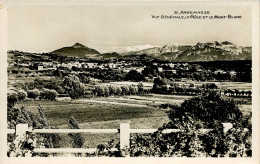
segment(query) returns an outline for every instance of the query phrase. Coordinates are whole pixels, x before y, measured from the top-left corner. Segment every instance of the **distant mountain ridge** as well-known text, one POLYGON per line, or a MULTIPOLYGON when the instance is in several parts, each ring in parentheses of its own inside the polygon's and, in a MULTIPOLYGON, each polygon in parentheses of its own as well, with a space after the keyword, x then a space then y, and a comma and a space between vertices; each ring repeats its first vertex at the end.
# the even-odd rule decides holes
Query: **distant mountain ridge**
POLYGON ((195 45, 182 45, 178 44, 170 45, 166 45, 161 47, 157 47, 146 49, 140 51, 124 53, 125 54, 121 54, 125 56, 134 55, 147 55, 147 56, 161 60, 165 60, 173 62, 189 62, 206 61, 225 60, 223 61, 242 60, 251 60, 252 58, 252 47, 247 47, 239 46, 227 41, 222 42, 214 41, 215 42, 202 43, 198 43, 195 45))
POLYGON ((109 53, 116 52, 121 54, 124 53, 138 51, 150 48, 157 47, 159 46, 149 45, 151 44, 147 44, 143 45, 140 45, 130 46, 114 47, 109 48, 105 49, 106 48, 102 49, 102 52, 107 53, 109 53))
POLYGON ((159 47, 152 47, 140 50, 134 51, 136 49, 132 47, 129 52, 117 52, 101 53, 94 49, 88 47, 79 43, 77 43, 70 47, 64 47, 54 51, 52 53, 59 55, 63 55, 71 57, 75 56, 76 57, 85 58, 100 59, 104 58, 107 59, 111 58, 112 59, 137 58, 144 55, 150 58, 155 59, 168 61, 173 62, 188 62, 211 61, 221 61, 244 60, 252 60, 252 47, 245 47, 240 45, 236 45, 230 42, 226 41, 221 42, 217 41, 212 42, 200 43, 200 42, 194 45, 185 45, 179 44, 167 45, 159 47))

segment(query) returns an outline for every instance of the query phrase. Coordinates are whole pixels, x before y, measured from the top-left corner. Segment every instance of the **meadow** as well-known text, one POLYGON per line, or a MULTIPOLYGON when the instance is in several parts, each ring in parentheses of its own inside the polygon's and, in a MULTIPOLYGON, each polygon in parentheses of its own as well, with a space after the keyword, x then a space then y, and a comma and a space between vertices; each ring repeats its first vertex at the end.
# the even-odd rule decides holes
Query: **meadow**
MULTIPOLYGON (((76 120, 79 124, 80 128, 89 129, 106 129, 110 128, 119 129, 121 123, 129 122, 132 128, 158 128, 169 121, 167 115, 164 110, 155 107, 149 106, 137 106, 134 104, 130 105, 126 105, 105 103, 99 103, 97 98, 95 102, 87 102, 83 100, 65 101, 28 101, 18 102, 15 107, 19 107, 23 106, 30 111, 36 116, 38 111, 38 105, 41 105, 44 111, 46 117, 50 122, 51 125, 56 125, 60 128, 67 129, 70 116, 74 116, 76 120)), ((81 134, 85 137, 85 142, 84 147, 92 148, 102 143, 104 144, 113 139, 116 141, 119 141, 119 134, 81 134)), ((71 147, 71 141, 70 137, 66 134, 59 134, 62 138, 61 143, 62 147, 71 147)))

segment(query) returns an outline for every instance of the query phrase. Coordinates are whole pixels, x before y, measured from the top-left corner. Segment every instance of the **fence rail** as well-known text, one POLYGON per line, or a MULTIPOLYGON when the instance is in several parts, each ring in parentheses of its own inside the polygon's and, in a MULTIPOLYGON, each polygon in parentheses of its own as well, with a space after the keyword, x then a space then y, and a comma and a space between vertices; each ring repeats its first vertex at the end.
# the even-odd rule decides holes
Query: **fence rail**
MULTIPOLYGON (((125 147, 130 147, 130 134, 133 133, 153 133, 157 131, 159 129, 130 129, 130 124, 128 123, 121 123, 120 125, 120 129, 32 129, 28 127, 28 124, 17 124, 15 129, 8 129, 7 132, 9 134, 13 134, 15 133, 17 137, 22 137, 28 132, 36 133, 40 134, 45 133, 119 133, 120 135, 120 148, 121 150, 127 148, 125 147)), ((32 151, 39 153, 93 153, 97 151, 97 149, 95 148, 87 148, 89 149, 81 148, 36 148, 32 151)), ((223 127, 223 132, 226 133, 229 129, 233 127, 234 126, 230 123, 222 123, 223 127)), ((164 133, 169 133, 180 132, 183 130, 177 129, 166 129, 161 132, 164 133)), ((200 131, 206 133, 212 129, 200 129, 200 131)), ((112 151, 116 151, 118 149, 112 149, 112 151)))

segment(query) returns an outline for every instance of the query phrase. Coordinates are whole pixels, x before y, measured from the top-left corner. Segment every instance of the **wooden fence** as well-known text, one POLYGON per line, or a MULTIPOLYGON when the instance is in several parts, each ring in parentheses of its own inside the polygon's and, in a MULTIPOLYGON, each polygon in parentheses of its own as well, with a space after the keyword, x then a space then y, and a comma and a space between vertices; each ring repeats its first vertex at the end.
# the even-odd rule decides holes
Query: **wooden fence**
MULTIPOLYGON (((120 125, 120 129, 36 129, 32 129, 28 127, 28 124, 17 124, 15 129, 8 129, 7 133, 9 134, 13 134, 15 133, 18 138, 22 138, 26 133, 26 132, 39 133, 37 134, 58 133, 120 133, 120 149, 122 150, 126 148, 126 147, 130 147, 130 134, 133 133, 153 133, 157 131, 159 129, 130 129, 130 124, 128 123, 121 123, 120 125)), ((36 148, 32 151, 40 153, 92 153, 96 152, 97 148, 87 148, 89 149, 81 148, 36 148)), ((233 127, 234 126, 230 123, 222 123, 223 127, 223 132, 226 133, 229 129, 233 127)), ((164 133, 180 132, 182 130, 176 129, 166 129, 161 132, 164 133)), ((205 133, 211 130, 212 129, 202 129, 199 131, 205 132, 205 133)), ((116 151, 118 149, 112 149, 112 151, 116 151)))

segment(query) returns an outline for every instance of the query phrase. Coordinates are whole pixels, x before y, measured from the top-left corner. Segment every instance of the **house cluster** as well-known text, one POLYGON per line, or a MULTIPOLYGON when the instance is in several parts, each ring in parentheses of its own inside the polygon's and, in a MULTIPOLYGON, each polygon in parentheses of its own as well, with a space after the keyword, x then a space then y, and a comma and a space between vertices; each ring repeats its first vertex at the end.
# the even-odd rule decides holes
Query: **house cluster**
POLYGON ((10 73, 11 71, 15 70, 16 73, 29 73, 33 71, 34 72, 48 72, 53 71, 58 69, 62 70, 81 71, 91 69, 97 69, 106 70, 110 69, 113 70, 117 70, 126 73, 132 70, 135 70, 140 73, 144 70, 145 66, 131 62, 121 61, 108 63, 106 62, 103 63, 99 62, 77 61, 68 61, 64 62, 58 61, 44 60, 46 61, 38 60, 22 60, 16 59, 18 60, 11 60, 8 65, 10 73))
POLYGON ((232 76, 236 76, 236 72, 232 70, 228 72, 220 69, 215 70, 214 72, 198 67, 195 70, 196 65, 192 65, 187 63, 168 63, 166 62, 162 63, 153 61, 147 65, 145 65, 139 61, 113 61, 107 62, 87 61, 77 60, 63 61, 41 60, 24 60, 16 59, 9 61, 9 67, 8 71, 14 73, 34 74, 45 73, 50 73, 58 69, 61 70, 75 71, 78 72, 98 69, 101 70, 106 70, 119 71, 124 73, 128 73, 129 71, 134 70, 140 73, 146 69, 156 69, 160 73, 177 74, 180 72, 201 72, 219 74, 223 75, 225 74, 229 74, 232 76))
POLYGON ((157 67, 159 73, 160 72, 168 72, 173 74, 177 74, 177 71, 180 70, 188 71, 189 69, 189 64, 187 63, 166 63, 160 64, 162 63, 158 64, 160 63, 153 63, 153 66, 157 67))

